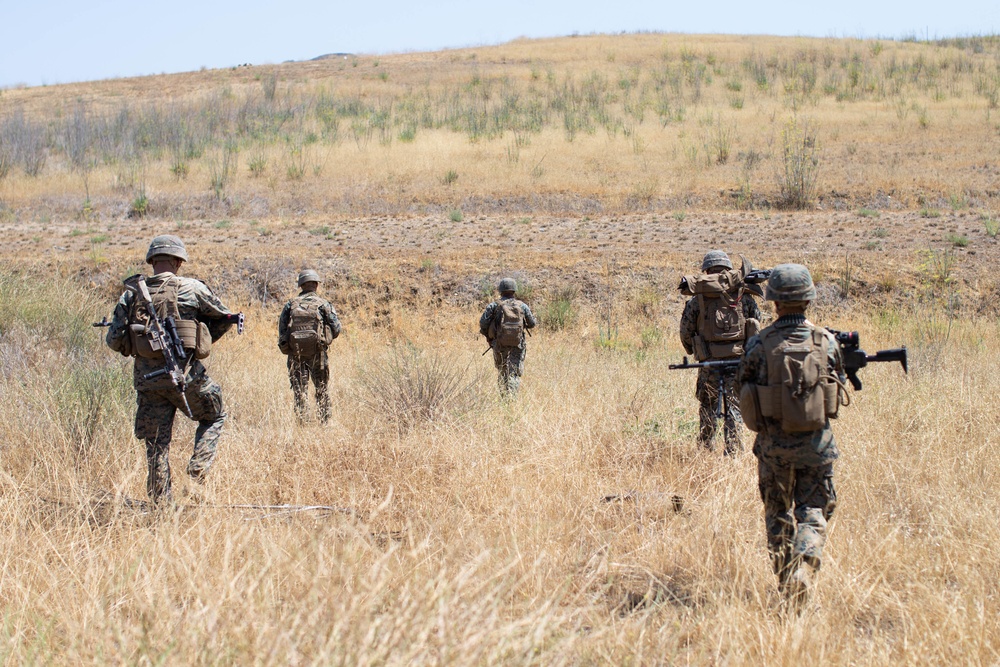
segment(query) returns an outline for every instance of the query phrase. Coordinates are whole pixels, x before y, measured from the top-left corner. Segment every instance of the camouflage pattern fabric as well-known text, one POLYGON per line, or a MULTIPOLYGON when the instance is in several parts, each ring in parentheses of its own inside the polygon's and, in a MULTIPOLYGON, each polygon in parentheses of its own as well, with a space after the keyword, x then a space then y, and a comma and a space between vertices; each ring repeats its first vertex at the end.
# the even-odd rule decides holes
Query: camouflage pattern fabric
MULTIPOLYGON (((718 429, 716 410, 718 391, 718 380, 716 375, 707 369, 699 369, 696 385, 696 396, 699 401, 699 444, 710 450, 714 449, 713 441, 718 429)), ((743 449, 742 438, 742 416, 740 411, 734 371, 733 375, 726 372, 724 385, 727 409, 723 417, 725 437, 725 453, 730 454, 743 449)), ((683 347, 688 354, 694 354, 694 336, 698 333, 697 328, 700 310, 698 297, 688 299, 682 314, 680 324, 680 336, 683 347)), ((744 318, 761 321, 763 316, 755 299, 750 294, 744 294, 741 301, 744 318)))
POLYGON ((800 264, 781 264, 773 268, 767 282, 765 294, 765 300, 790 302, 805 301, 813 301, 816 297, 816 289, 808 268, 800 264))
MULTIPOLYGON (((527 343, 526 336, 522 334, 520 345, 513 347, 501 347, 493 345, 493 341, 489 341, 493 350, 494 364, 498 371, 498 385, 502 395, 513 397, 518 392, 520 385, 520 380, 523 374, 527 343)), ((500 302, 514 297, 507 296, 488 304, 481 316, 479 324, 481 334, 489 339, 490 326, 499 315, 498 311, 501 307, 500 302)), ((527 304, 521 302, 522 310, 524 314, 524 326, 526 330, 534 328, 538 323, 527 304)))
MULTIPOLYGON (((327 351, 323 350, 310 359, 299 359, 289 355, 287 362, 290 384, 293 393, 295 413, 300 421, 304 421, 307 411, 306 405, 310 378, 315 386, 318 416, 324 424, 328 421, 331 409, 330 397, 328 393, 329 371, 327 351)), ((300 293, 295 299, 302 301, 318 300, 320 313, 335 340, 342 332, 342 325, 334 308, 329 302, 314 291, 300 293)), ((279 318, 278 327, 278 347, 284 354, 288 354, 290 317, 293 304, 291 299, 285 305, 279 318)))
POLYGON ((760 495, 764 505, 764 515, 768 549, 774 571, 783 586, 801 563, 816 571, 820 568, 825 541, 827 524, 836 506, 836 494, 833 482, 833 464, 800 467, 790 464, 758 460, 758 478, 760 495))
MULTIPOLYGON (((148 467, 147 492, 152 500, 171 500, 171 479, 169 455, 174 417, 179 408, 184 415, 184 406, 179 394, 168 381, 158 378, 137 394, 137 408, 135 422, 135 437, 145 441, 148 467)), ((198 422, 195 437, 193 454, 187 466, 187 473, 195 482, 202 483, 215 458, 218 442, 226 415, 222 404, 221 387, 210 378, 201 362, 195 361, 190 369, 185 394, 194 420, 198 422)))
POLYGON ((525 346, 517 347, 503 347, 495 346, 493 352, 494 364, 498 371, 498 386, 502 395, 513 397, 518 393, 526 355, 526 350, 525 346))
POLYGON ((721 250, 711 250, 704 255, 700 270, 705 271, 716 266, 731 270, 733 266, 728 254, 721 250))
POLYGON ((287 363, 291 388, 293 392, 295 413, 300 422, 305 420, 308 411, 307 405, 310 377, 315 387, 318 416, 322 423, 326 423, 329 419, 331 411, 331 403, 328 391, 329 373, 328 356, 324 350, 310 359, 301 359, 288 355, 287 363))
MULTIPOLYGON (((154 502, 171 500, 171 475, 168 457, 174 418, 178 409, 184 414, 180 395, 165 375, 147 381, 143 377, 163 367, 163 361, 156 359, 134 358, 133 383, 137 393, 137 407, 134 432, 137 438, 145 441, 148 467, 147 492, 154 502)), ((199 424, 196 431, 193 455, 187 467, 187 472, 195 482, 203 482, 215 458, 218 442, 226 415, 223 406, 220 386, 209 377, 203 363, 191 359, 186 375, 187 383, 185 394, 194 419, 199 424)), ((181 319, 190 320, 199 319, 208 325, 214 342, 233 326, 217 318, 231 313, 203 282, 190 278, 180 277, 166 271, 147 280, 150 291, 154 292, 168 279, 178 283, 178 309, 181 319)), ((119 300, 105 341, 110 348, 129 356, 128 319, 134 297, 132 293, 126 291, 119 300)))
MULTIPOLYGON (((758 460, 759 489, 764 506, 768 546, 774 569, 783 588, 798 567, 803 564, 814 570, 820 568, 826 532, 826 525, 836 506, 836 496, 833 482, 833 463, 839 455, 829 420, 821 430, 801 433, 785 433, 777 420, 765 419, 763 430, 756 435, 753 451, 758 460)), ((776 329, 787 339, 801 342, 810 338, 815 327, 801 314, 783 316, 749 341, 737 372, 738 383, 766 385, 768 377, 765 352, 761 339, 770 331, 776 329)), ((828 368, 844 380, 844 371, 840 348, 831 336, 828 351, 828 368)))
MULTIPOLYGON (((718 429, 717 411, 719 390, 719 373, 703 368, 699 368, 696 384, 696 395, 699 401, 699 417, 700 423, 699 444, 710 451, 714 449, 714 439, 718 429)), ((742 417, 740 410, 736 385, 736 370, 722 372, 723 386, 725 397, 723 420, 724 427, 725 455, 730 455, 743 450, 742 417)))

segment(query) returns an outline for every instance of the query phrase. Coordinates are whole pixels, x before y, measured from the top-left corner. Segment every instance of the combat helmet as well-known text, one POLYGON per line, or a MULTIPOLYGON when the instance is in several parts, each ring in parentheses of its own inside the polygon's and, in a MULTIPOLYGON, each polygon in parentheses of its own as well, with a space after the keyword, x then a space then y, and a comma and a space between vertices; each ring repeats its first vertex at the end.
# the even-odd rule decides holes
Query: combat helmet
POLYGON ((516 283, 514 279, 508 277, 500 280, 498 286, 498 290, 501 294, 509 292, 512 293, 516 292, 516 283))
POLYGON ((801 264, 782 264, 774 267, 768 279, 765 298, 772 301, 786 302, 805 301, 813 301, 816 297, 816 290, 809 270, 801 264))
POLYGON ((183 241, 178 237, 174 235, 159 235, 152 240, 146 255, 146 263, 151 264, 154 257, 160 255, 170 256, 184 261, 188 261, 188 255, 183 241))
POLYGON ((733 265, 727 253, 721 250, 712 250, 705 254, 701 267, 702 272, 714 267, 722 267, 726 269, 733 269, 733 265))
POLYGON ((297 283, 299 287, 303 286, 306 282, 313 282, 320 283, 321 281, 319 274, 315 270, 309 269, 304 269, 298 276, 297 283))

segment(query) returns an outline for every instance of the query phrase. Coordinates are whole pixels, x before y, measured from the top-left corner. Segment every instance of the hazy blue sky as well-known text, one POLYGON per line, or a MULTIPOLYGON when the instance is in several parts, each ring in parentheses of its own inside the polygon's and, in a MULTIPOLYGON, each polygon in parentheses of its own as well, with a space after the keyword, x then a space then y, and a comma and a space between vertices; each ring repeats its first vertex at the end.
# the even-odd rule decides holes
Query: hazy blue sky
POLYGON ((1000 0, 849 0, 816 3, 800 0, 721 0, 714 2, 663 0, 511 0, 485 3, 472 0, 408 1, 287 0, 281 3, 258 0, 176 0, 172 2, 109 0, 0 0, 0 86, 49 84, 134 75, 223 67, 244 63, 262 64, 307 59, 329 52, 384 53, 496 44, 520 37, 560 36, 575 33, 641 31, 875 37, 950 36, 1000 32, 1000 0))

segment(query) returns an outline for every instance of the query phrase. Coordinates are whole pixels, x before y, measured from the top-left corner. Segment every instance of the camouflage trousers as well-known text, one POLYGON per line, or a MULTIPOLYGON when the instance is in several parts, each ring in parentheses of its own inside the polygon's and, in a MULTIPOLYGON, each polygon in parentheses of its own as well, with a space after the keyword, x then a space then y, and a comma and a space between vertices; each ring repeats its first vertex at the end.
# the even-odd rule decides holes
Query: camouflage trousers
POLYGON ((328 357, 326 351, 321 351, 311 359, 302 359, 290 356, 287 361, 290 383, 294 398, 295 412, 301 423, 306 417, 310 377, 315 387, 318 416, 321 422, 326 423, 329 419, 331 411, 331 403, 328 391, 329 375, 328 357))
POLYGON ((768 549, 775 573, 783 585, 802 562, 816 570, 820 567, 828 522, 836 507, 836 494, 833 482, 833 463, 816 466, 797 466, 793 464, 758 459, 759 490, 763 502, 768 549))
POLYGON ((523 347, 493 347, 494 364, 498 371, 498 385, 502 396, 514 397, 519 389, 524 367, 524 361, 527 350, 523 347))
MULTIPOLYGON (((700 367, 696 383, 696 396, 699 401, 699 418, 700 422, 699 443, 710 451, 714 449, 714 441, 718 428, 717 412, 719 393, 719 373, 700 367)), ((725 400, 723 417, 725 446, 724 453, 730 455, 743 449, 742 419, 736 386, 736 368, 722 372, 725 400)))
MULTIPOLYGON (((184 405, 179 392, 170 384, 163 387, 138 388, 137 393, 137 408, 135 422, 135 436, 145 441, 148 467, 147 492, 152 501, 171 500, 171 473, 169 459, 169 451, 175 414, 179 408, 184 415, 184 405)), ((215 458, 218 442, 226 415, 223 409, 220 386, 211 379, 199 364, 200 372, 196 371, 190 377, 184 393, 194 420, 198 422, 195 437, 193 454, 187 466, 187 472, 195 482, 202 483, 215 458)))

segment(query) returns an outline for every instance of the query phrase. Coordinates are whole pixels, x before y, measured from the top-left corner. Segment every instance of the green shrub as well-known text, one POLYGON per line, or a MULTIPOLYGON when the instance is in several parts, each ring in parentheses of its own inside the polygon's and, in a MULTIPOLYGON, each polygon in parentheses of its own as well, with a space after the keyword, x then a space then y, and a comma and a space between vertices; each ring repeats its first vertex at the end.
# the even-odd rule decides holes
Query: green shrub
POLYGON ((1000 220, 999 220, 991 215, 985 214, 981 216, 984 226, 985 233, 991 238, 995 238, 1000 230, 1000 220))
POLYGON ((541 319, 543 327, 556 331, 563 330, 573 325, 577 317, 577 309, 574 302, 579 292, 576 287, 563 287, 556 292, 551 300, 546 303, 541 313, 541 319))
POLYGON ((966 236, 958 234, 953 233, 946 236, 946 241, 950 243, 956 247, 961 247, 963 248, 969 246, 969 240, 966 236))
POLYGON ((148 214, 149 202, 148 198, 145 192, 141 192, 131 203, 127 216, 129 218, 140 218, 144 217, 148 214))
POLYGON ((779 173, 780 205, 784 208, 801 210, 811 205, 816 191, 819 162, 816 130, 807 121, 800 124, 794 117, 786 126, 782 133, 781 169, 779 173))

